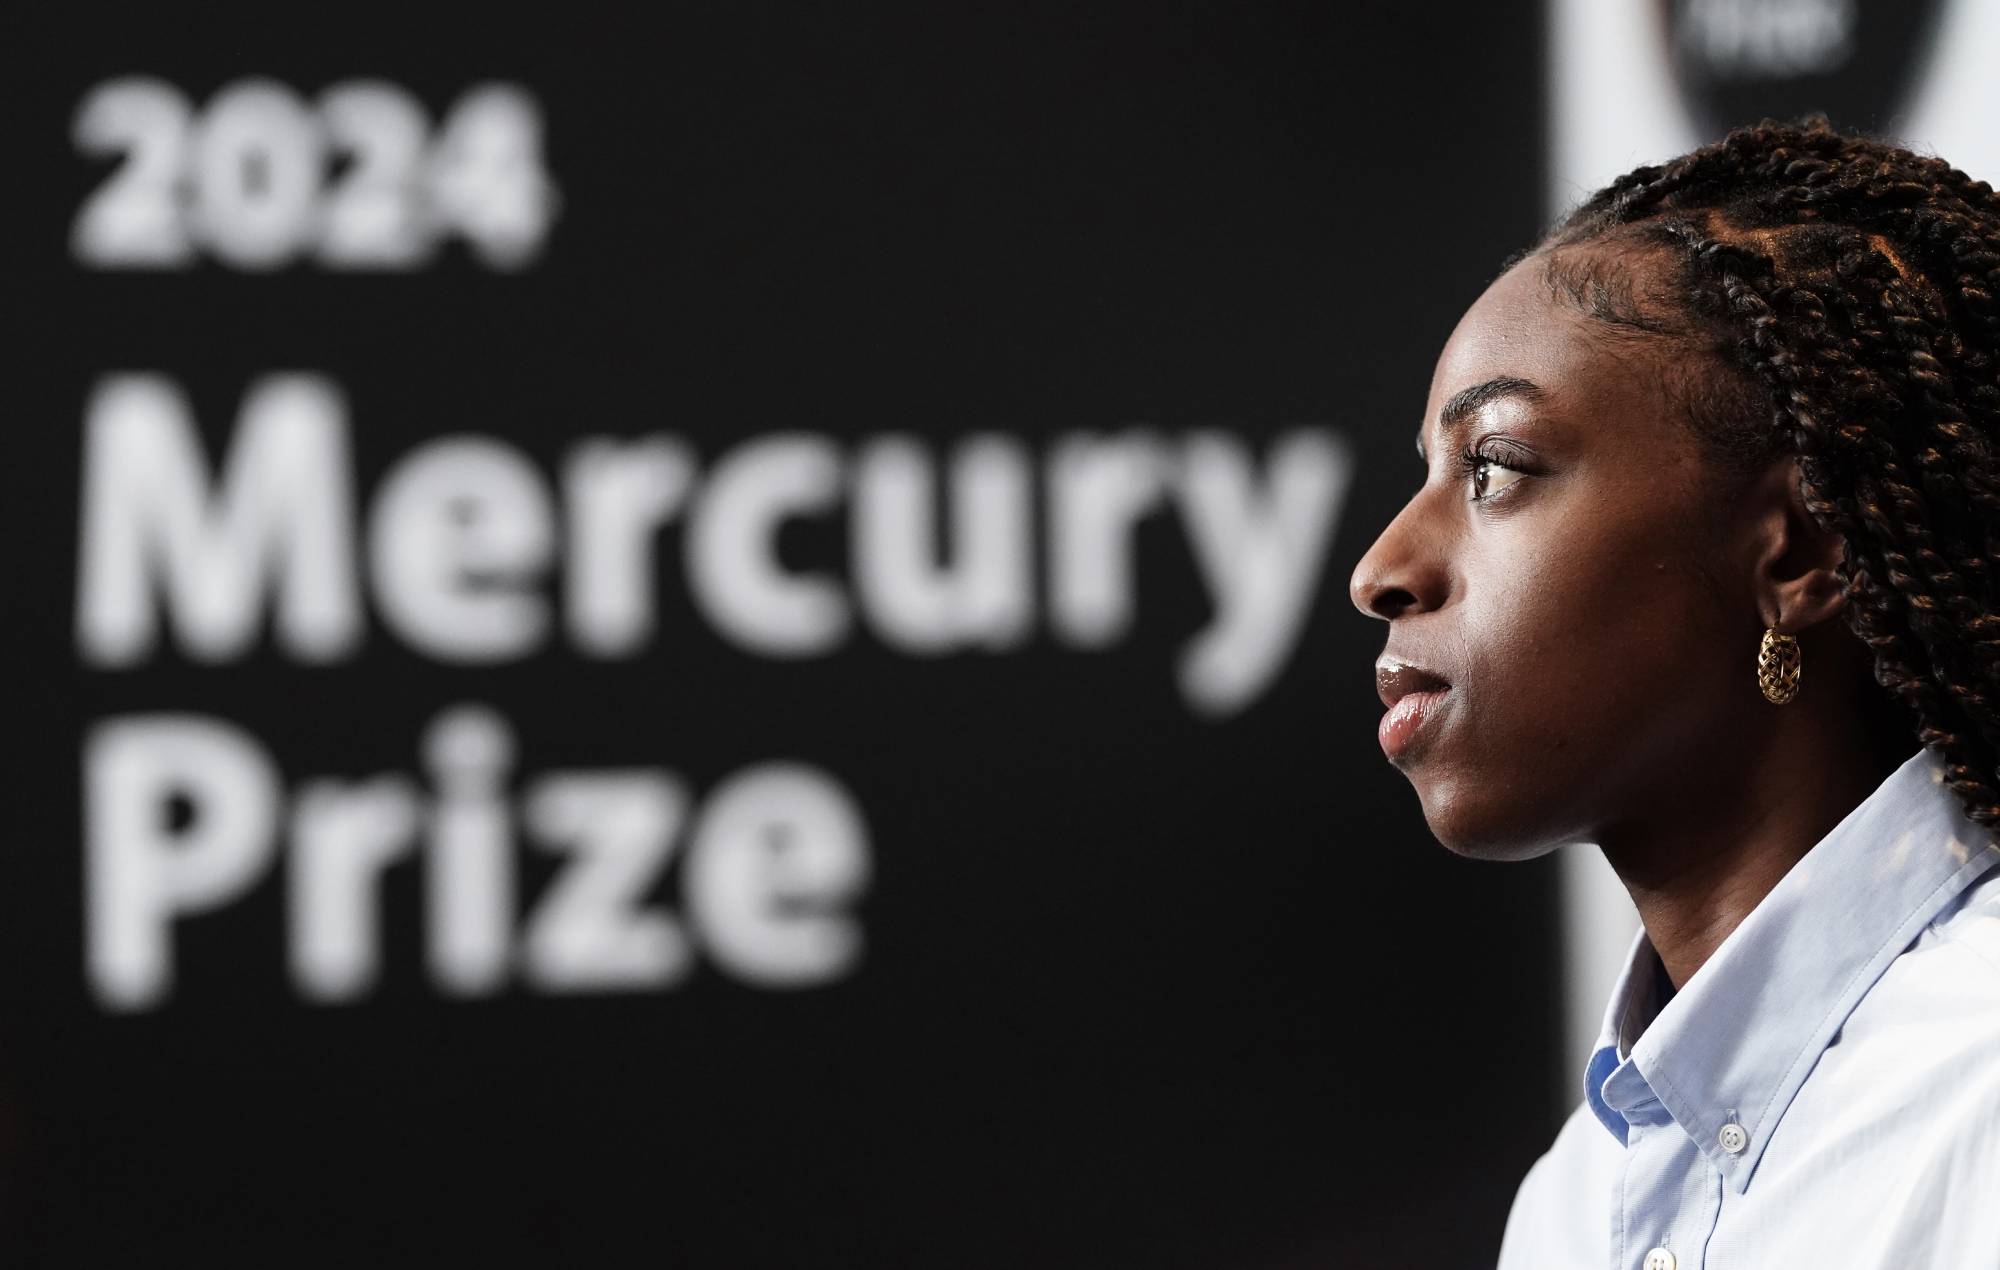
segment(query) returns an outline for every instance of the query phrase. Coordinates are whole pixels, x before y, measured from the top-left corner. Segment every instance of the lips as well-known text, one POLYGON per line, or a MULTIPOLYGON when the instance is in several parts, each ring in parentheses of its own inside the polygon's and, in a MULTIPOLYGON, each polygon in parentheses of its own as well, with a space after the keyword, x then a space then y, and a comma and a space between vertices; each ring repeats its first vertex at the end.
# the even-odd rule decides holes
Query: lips
POLYGON ((1386 655, 1376 663, 1378 692, 1387 709, 1378 727, 1378 739, 1387 757, 1393 762, 1406 753, 1424 728, 1425 723, 1435 715, 1451 689, 1451 684, 1435 673, 1386 655))
POLYGON ((1440 692, 1450 689, 1450 683, 1433 672, 1386 655, 1375 664, 1378 694, 1385 707, 1394 707, 1404 697, 1413 693, 1440 692))

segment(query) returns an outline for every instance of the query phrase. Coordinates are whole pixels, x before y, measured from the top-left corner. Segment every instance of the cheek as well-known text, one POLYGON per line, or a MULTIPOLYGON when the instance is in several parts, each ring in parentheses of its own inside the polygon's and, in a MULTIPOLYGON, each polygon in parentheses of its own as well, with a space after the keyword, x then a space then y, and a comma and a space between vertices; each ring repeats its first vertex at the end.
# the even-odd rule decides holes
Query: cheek
POLYGON ((1671 571, 1648 566, 1643 574, 1569 569, 1560 581, 1507 587, 1497 593, 1471 653, 1475 673, 1468 704, 1483 713, 1489 708, 1505 711, 1505 719, 1486 718, 1498 736, 1534 732, 1537 740, 1557 751, 1578 743, 1592 750, 1672 708, 1673 699, 1699 669, 1698 640, 1689 638, 1707 623, 1707 602, 1671 571))
POLYGON ((1722 681, 1713 647, 1723 626, 1719 599, 1667 524, 1599 521, 1588 531, 1557 533, 1468 563, 1456 632, 1464 681, 1454 744, 1443 748, 1426 802, 1457 820, 1463 840, 1553 846, 1550 836, 1576 832, 1629 791, 1649 767, 1681 761, 1708 731, 1722 681))
POLYGON ((1689 670, 1721 625, 1723 600, 1696 562, 1714 551, 1697 537, 1698 511, 1677 499, 1664 507, 1657 486, 1593 499, 1564 516, 1552 510, 1539 524, 1497 527, 1488 554, 1471 562, 1464 594, 1468 624, 1478 629, 1473 654, 1496 686, 1534 691, 1569 689, 1578 709, 1594 699, 1614 699, 1689 670))

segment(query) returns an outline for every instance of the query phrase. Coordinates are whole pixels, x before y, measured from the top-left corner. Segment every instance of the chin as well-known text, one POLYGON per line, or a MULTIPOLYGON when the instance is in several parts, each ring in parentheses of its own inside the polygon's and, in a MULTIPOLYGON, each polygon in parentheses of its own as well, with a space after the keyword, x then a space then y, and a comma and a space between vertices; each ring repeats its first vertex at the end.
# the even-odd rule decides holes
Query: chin
POLYGON ((1517 789, 1513 798, 1494 798, 1464 787, 1461 782, 1426 780, 1412 776, 1426 821, 1438 843, 1454 854, 1471 859, 1502 861, 1526 860, 1547 854, 1573 839, 1554 830, 1520 799, 1517 789))

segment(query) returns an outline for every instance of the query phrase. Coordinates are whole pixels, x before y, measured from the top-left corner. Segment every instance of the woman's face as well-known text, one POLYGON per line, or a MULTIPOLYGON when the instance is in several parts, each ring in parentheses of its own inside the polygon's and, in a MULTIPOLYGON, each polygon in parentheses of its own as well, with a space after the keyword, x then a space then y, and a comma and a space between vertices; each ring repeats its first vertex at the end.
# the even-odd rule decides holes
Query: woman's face
POLYGON ((1384 719, 1384 750, 1415 787, 1432 831, 1449 848, 1465 855, 1522 859, 1571 841, 1597 841, 1632 818, 1657 816, 1682 799, 1700 799, 1711 775, 1753 731, 1754 661, 1762 626, 1751 584, 1755 563, 1737 502, 1662 388, 1672 349, 1652 339, 1622 334, 1552 298, 1536 255, 1496 280, 1462 318, 1437 362, 1420 430, 1425 481, 1358 564, 1349 587, 1357 607, 1390 623, 1378 676, 1386 700, 1415 692, 1384 719))

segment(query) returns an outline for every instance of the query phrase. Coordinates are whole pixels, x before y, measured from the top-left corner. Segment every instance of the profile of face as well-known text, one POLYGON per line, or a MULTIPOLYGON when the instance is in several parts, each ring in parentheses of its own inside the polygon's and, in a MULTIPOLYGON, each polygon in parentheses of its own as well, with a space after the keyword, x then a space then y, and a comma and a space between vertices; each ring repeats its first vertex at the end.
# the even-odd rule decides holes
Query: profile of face
POLYGON ((1466 312, 1438 358, 1418 438, 1425 480, 1356 566, 1349 588, 1355 605, 1389 624, 1378 676, 1386 706, 1381 739, 1390 760, 1413 784, 1433 834, 1455 853, 1490 858, 1527 858, 1571 841, 1602 841, 1628 820, 1715 795, 1717 775, 1768 734, 1774 712, 1754 686, 1755 651, 1768 622, 1820 623, 1838 611, 1838 542, 1800 517, 1791 462, 1763 474, 1729 475, 1676 413, 1671 359, 1693 355, 1666 342, 1611 330, 1552 292, 1537 253, 1499 277, 1466 312))

